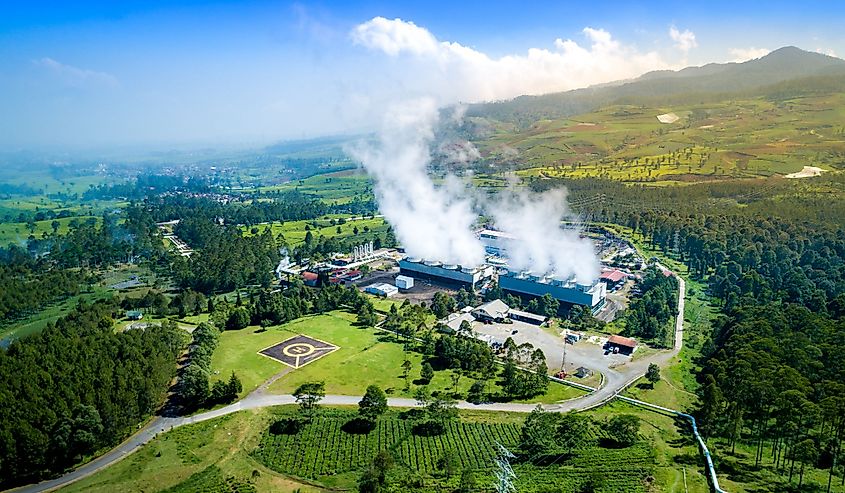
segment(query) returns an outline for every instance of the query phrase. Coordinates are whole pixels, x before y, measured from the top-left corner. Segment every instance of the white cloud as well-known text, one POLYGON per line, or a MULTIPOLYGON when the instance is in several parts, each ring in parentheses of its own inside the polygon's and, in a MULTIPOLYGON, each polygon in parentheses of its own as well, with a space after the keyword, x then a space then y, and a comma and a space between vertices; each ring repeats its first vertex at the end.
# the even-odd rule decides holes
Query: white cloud
POLYGON ((829 48, 828 49, 818 48, 815 51, 818 53, 826 55, 833 57, 837 57, 837 56, 834 50, 829 48))
POLYGON ((742 62, 754 59, 760 58, 770 53, 770 49, 762 48, 748 47, 750 48, 730 48, 729 53, 732 58, 730 61, 737 62, 742 62))
POLYGON ((408 21, 376 17, 355 27, 350 34, 353 42, 369 49, 382 52, 405 63, 396 76, 406 88, 437 95, 441 102, 494 100, 514 97, 523 94, 539 94, 567 90, 607 82, 635 77, 651 70, 677 68, 663 59, 657 52, 642 52, 632 46, 622 44, 605 30, 588 27, 582 31, 588 42, 583 45, 570 39, 556 39, 554 49, 530 48, 523 54, 516 54, 493 58, 484 53, 457 43, 439 40, 425 28, 408 21))
POLYGON ((679 31, 675 26, 671 26, 669 32, 670 38, 675 42, 674 46, 686 55, 690 50, 698 46, 694 33, 689 30, 679 31))
MULTIPOLYGON (((431 54, 437 54, 439 44, 436 38, 427 30, 410 21, 404 21, 397 19, 389 20, 383 17, 376 17, 353 28, 352 36, 354 41, 373 49, 378 49, 392 56, 397 56, 401 52, 406 51, 416 55, 431 54)), ((448 42, 443 44, 448 47, 448 42)))
POLYGON ((48 57, 45 57, 38 60, 34 60, 33 64, 46 70, 62 80, 66 84, 73 87, 100 86, 104 86, 113 87, 119 85, 117 78, 111 74, 84 69, 62 63, 48 57))

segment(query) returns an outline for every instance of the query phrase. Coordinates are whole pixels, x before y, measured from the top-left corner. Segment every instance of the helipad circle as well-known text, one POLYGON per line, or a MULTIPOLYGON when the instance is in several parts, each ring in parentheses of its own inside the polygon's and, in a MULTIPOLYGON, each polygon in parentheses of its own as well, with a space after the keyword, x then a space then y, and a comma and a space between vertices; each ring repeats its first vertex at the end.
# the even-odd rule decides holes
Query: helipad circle
POLYGON ((283 348, 282 352, 286 355, 292 357, 301 357, 309 355, 315 352, 316 348, 312 344, 306 343, 295 343, 287 346, 283 348))

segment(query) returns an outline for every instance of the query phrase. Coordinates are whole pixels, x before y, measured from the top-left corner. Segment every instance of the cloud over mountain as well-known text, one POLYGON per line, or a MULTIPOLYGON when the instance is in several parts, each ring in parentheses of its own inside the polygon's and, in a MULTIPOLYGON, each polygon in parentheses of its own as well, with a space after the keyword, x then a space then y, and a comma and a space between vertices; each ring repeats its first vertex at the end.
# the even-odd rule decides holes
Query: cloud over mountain
MULTIPOLYGON (((497 58, 456 42, 439 40, 428 30, 409 21, 376 17, 352 28, 351 36, 354 43, 408 63, 408 78, 425 82, 442 102, 491 100, 509 98, 524 94, 539 94, 576 88, 637 76, 648 71, 675 67, 655 51, 643 52, 614 38, 610 32, 590 27, 582 29, 587 43, 566 39, 555 39, 553 48, 529 48, 526 53, 505 55, 497 58)), ((686 47, 695 47, 694 34, 685 30, 676 41, 686 47)))

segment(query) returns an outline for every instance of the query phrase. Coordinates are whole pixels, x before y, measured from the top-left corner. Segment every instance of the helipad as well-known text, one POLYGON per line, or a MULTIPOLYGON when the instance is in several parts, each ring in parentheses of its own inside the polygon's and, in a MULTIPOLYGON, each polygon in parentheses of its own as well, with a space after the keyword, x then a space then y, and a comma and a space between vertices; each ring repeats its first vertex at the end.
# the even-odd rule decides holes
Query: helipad
POLYGON ((340 348, 329 343, 301 334, 261 350, 259 353, 294 368, 299 368, 328 354, 340 348))

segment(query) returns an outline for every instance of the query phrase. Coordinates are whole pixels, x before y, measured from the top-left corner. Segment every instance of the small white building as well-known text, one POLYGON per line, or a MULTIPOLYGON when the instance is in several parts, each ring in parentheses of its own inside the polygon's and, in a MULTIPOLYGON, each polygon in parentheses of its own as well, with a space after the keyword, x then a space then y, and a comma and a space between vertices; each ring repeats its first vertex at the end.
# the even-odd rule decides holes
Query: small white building
POLYGON ((384 283, 377 283, 367 286, 364 290, 365 292, 379 296, 389 297, 398 293, 398 288, 390 284, 384 283))
POLYGON ((398 275, 395 280, 395 285, 398 289, 407 290, 413 288, 414 284, 414 278, 412 277, 402 275, 398 275))

